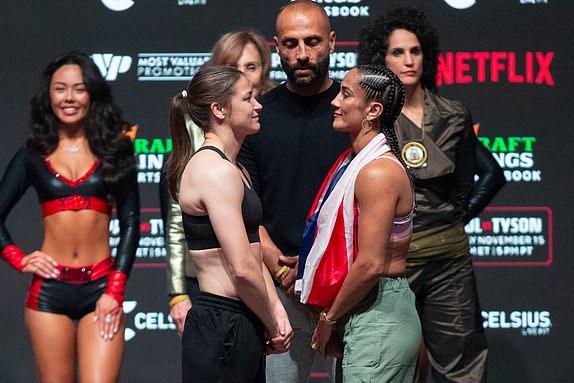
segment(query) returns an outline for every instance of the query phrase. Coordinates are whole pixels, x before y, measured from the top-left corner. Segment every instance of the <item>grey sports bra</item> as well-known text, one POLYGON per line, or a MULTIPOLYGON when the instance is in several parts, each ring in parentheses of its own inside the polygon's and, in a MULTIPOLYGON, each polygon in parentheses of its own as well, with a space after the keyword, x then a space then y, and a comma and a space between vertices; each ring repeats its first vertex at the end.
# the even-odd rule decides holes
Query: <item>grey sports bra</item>
MULTIPOLYGON (((413 191, 413 204, 410 212, 406 216, 398 217, 393 218, 393 223, 390 240, 394 241, 410 236, 412 233, 413 223, 413 219, 415 203, 415 197, 413 191)), ((394 157, 387 156, 383 156, 379 158, 391 160, 398 164, 402 169, 406 171, 400 161, 394 157)))

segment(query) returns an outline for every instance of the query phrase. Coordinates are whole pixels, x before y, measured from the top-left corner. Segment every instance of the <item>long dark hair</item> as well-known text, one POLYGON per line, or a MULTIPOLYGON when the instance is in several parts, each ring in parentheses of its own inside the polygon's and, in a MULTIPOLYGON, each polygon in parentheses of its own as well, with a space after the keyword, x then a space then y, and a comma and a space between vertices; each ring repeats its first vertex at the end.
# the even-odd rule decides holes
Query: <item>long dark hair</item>
POLYGON ((386 65, 385 59, 388 47, 390 34, 395 30, 400 29, 404 29, 416 35, 420 43, 423 54, 423 73, 421 77, 421 85, 425 88, 437 92, 436 79, 438 68, 438 56, 440 52, 438 32, 428 21, 423 12, 411 7, 404 7, 396 6, 383 15, 378 16, 366 23, 359 33, 358 63, 363 64, 386 65))
POLYGON ((110 88, 102 76, 97 67, 88 56, 82 53, 73 51, 55 58, 43 71, 40 79, 39 90, 31 100, 31 135, 27 143, 28 147, 43 156, 47 156, 55 151, 59 141, 58 132, 62 124, 55 115, 51 107, 50 92, 50 84, 54 73, 64 65, 77 65, 81 69, 84 83, 90 97, 90 105, 84 128, 86 137, 91 151, 98 159, 102 165, 104 181, 109 187, 115 187, 123 182, 136 171, 136 165, 133 146, 129 138, 125 134, 130 128, 129 123, 123 120, 121 110, 113 102, 110 88))
POLYGON ((186 90, 179 93, 172 98, 170 110, 170 131, 172 142, 172 152, 166 166, 170 193, 177 202, 180 177, 186 165, 193 153, 193 147, 189 132, 186 126, 190 119, 205 132, 209 132, 211 119, 211 103, 218 103, 225 106, 229 104, 234 91, 234 86, 243 73, 237 69, 229 66, 211 65, 204 65, 193 77, 186 90))
POLYGON ((385 136, 394 154, 405 167, 405 165, 402 160, 400 148, 396 134, 393 126, 394 122, 401 112, 405 98, 405 89, 402 83, 396 75, 384 65, 359 65, 357 69, 360 75, 359 83, 365 92, 366 98, 369 101, 374 100, 382 103, 383 107, 383 112, 380 118, 381 131, 385 136))

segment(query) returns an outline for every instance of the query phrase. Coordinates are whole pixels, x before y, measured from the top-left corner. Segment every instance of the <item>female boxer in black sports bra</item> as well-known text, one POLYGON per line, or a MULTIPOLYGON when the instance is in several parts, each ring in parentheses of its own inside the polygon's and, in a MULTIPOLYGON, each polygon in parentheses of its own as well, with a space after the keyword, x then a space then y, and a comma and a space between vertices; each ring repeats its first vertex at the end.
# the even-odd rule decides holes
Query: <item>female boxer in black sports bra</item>
POLYGON ((264 382, 265 372, 263 360, 264 352, 278 353, 287 351, 292 337, 292 331, 285 311, 277 296, 272 280, 262 261, 258 230, 262 217, 262 208, 257 196, 250 188, 246 174, 236 162, 236 157, 245 136, 258 132, 261 106, 253 96, 253 84, 236 68, 212 65, 202 68, 190 82, 187 89, 173 98, 171 110, 171 131, 173 150, 167 167, 170 189, 182 208, 185 233, 189 242, 190 254, 196 267, 200 293, 187 316, 182 339, 183 353, 183 382, 264 382), (205 132, 205 143, 193 156, 189 134, 184 121, 189 118, 205 132))
POLYGON ((134 259, 139 235, 139 200, 132 143, 125 135, 130 126, 121 118, 121 113, 112 103, 110 89, 89 57, 83 54, 72 52, 57 58, 47 66, 42 75, 39 92, 32 100, 32 134, 25 147, 21 148, 8 165, 0 186, 0 245, 3 259, 20 272, 34 273, 26 303, 25 320, 32 342, 40 382, 70 383, 76 381, 76 370, 82 382, 117 382, 123 351, 123 320, 122 305, 126 281, 134 259), (40 249, 27 255, 14 243, 5 226, 5 218, 30 185, 36 190, 44 219, 44 239, 40 249), (120 241, 115 259, 111 259, 109 244, 109 223, 112 204, 116 209, 120 227, 120 241))

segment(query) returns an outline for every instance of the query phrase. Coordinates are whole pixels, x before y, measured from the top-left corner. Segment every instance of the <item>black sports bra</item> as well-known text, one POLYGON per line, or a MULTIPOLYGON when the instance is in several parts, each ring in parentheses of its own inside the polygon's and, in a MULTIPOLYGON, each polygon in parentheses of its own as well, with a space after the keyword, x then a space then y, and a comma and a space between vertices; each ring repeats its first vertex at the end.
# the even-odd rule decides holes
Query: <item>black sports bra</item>
MULTIPOLYGON (((193 250, 201 250, 221 247, 212 226, 208 215, 199 216, 191 215, 182 212, 183 224, 188 249, 193 250)), ((242 202, 242 215, 248 238, 250 243, 259 242, 259 227, 262 221, 263 211, 261 202, 257 194, 249 187, 244 183, 244 196, 242 202)), ((219 154, 225 160, 230 161, 221 150, 213 146, 205 146, 198 149, 196 153, 202 150, 212 150, 219 154)))

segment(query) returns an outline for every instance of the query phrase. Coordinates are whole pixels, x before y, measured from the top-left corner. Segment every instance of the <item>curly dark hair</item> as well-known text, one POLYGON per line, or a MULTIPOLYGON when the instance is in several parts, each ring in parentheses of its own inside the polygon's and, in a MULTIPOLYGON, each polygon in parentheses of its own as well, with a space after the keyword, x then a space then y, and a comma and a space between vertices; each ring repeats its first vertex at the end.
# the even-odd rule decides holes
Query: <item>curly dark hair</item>
POLYGON ((420 42, 423 54, 423 73, 421 77, 421 85, 425 88, 437 92, 436 80, 438 68, 438 56, 440 52, 438 32, 428 21, 424 13, 415 8, 395 6, 383 15, 379 15, 370 21, 359 31, 358 64, 366 64, 385 65, 385 58, 388 47, 388 40, 391 33, 397 29, 404 29, 415 34, 420 42))
POLYGON ((405 89, 399 78, 389 69, 383 65, 358 65, 357 69, 360 75, 358 82, 365 92, 366 99, 381 102, 383 105, 383 113, 380 117, 380 130, 385 136, 394 154, 405 167, 400 152, 400 148, 394 127, 394 122, 401 112, 405 99, 405 89))
POLYGON ((137 170, 132 141, 124 134, 131 129, 129 123, 123 120, 121 110, 113 104, 110 88, 102 76, 98 68, 87 55, 73 50, 56 58, 46 66, 40 77, 39 90, 31 100, 31 135, 27 142, 28 147, 43 156, 47 156, 56 150, 59 140, 58 132, 61 124, 51 108, 50 85, 53 74, 61 67, 65 65, 76 65, 80 67, 83 76, 83 80, 90 97, 90 107, 85 123, 85 134, 91 151, 101 163, 104 177, 104 182, 110 187, 118 186, 137 170))

